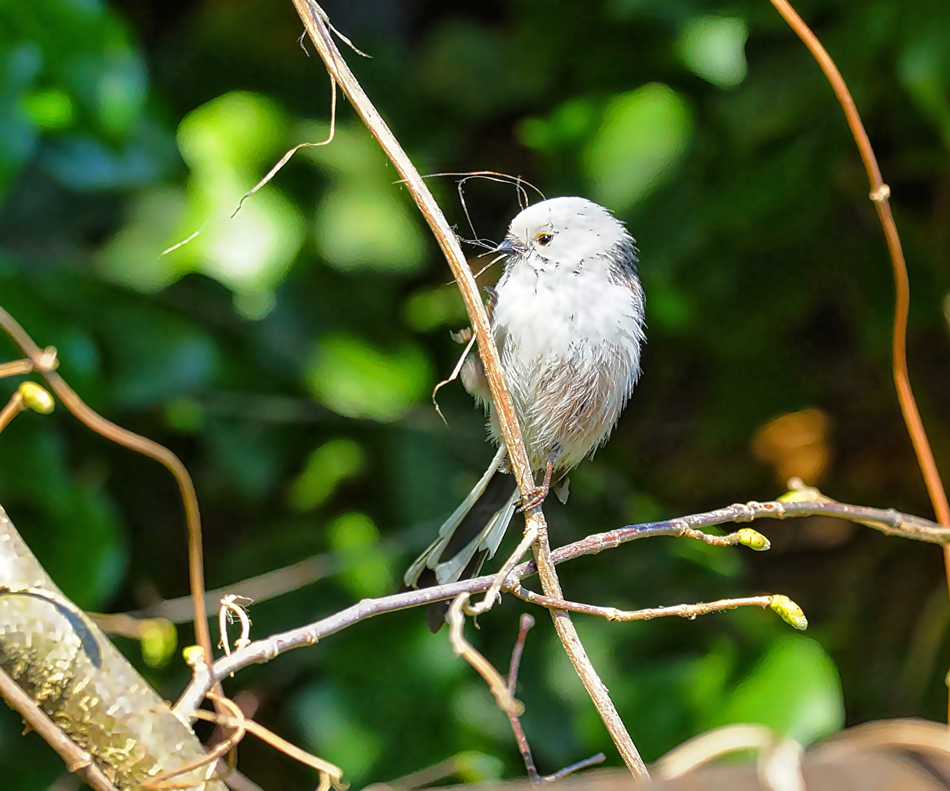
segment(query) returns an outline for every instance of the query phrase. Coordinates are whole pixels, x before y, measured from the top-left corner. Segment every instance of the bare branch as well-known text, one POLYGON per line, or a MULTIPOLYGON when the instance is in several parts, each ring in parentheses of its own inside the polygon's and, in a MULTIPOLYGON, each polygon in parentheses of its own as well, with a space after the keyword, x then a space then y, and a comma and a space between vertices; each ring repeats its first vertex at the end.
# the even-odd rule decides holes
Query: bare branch
MULTIPOLYGON (((528 631, 535 625, 535 619, 529 614, 522 614, 519 625, 519 631, 510 661, 507 688, 510 696, 514 697, 517 684, 517 678, 522 654, 528 631)), ((518 716, 513 712, 506 712, 529 777, 533 782, 537 782, 539 777, 525 732, 518 716)))
MULTIPOLYGON (((950 531, 928 520, 889 510, 867 508, 829 501, 774 502, 738 504, 721 509, 671 520, 633 525, 591 536, 555 550, 551 558, 557 564, 617 547, 633 540, 662 536, 691 538, 715 546, 749 545, 753 548, 760 546, 756 538, 759 534, 747 528, 722 536, 703 533, 698 527, 709 527, 734 522, 747 522, 754 518, 781 519, 823 514, 866 525, 890 534, 935 543, 950 541, 950 531)), ((313 644, 364 620, 386 613, 427 605, 437 601, 452 599, 463 593, 474 593, 487 590, 496 579, 496 575, 486 575, 445 585, 409 591, 375 599, 367 599, 311 624, 257 641, 227 657, 219 659, 213 666, 213 679, 219 680, 248 665, 268 661, 290 649, 313 644)), ((180 717, 188 718, 200 702, 211 680, 194 680, 175 708, 180 717)), ((523 579, 537 573, 536 563, 528 562, 515 567, 506 580, 506 585, 515 586, 523 579)))
MULTIPOLYGON (((874 205, 884 232, 891 260, 895 285, 895 301, 892 340, 892 373, 900 407, 938 522, 945 527, 950 527, 950 506, 916 402, 910 382, 907 362, 906 339, 910 297, 908 273, 899 235, 889 202, 890 188, 884 181, 872 146, 854 101, 834 61, 810 28, 786 0, 771 0, 774 7, 806 46, 824 73, 841 106, 865 167, 870 187, 869 197, 874 205)), ((950 545, 943 543, 945 578, 950 592, 950 545)), ((950 699, 948 699, 948 718, 950 718, 950 699)))
POLYGON ((16 376, 29 374, 35 369, 32 361, 28 359, 21 360, 11 361, 0 364, 0 378, 6 378, 16 376))
POLYGON ((539 605, 549 609, 562 609, 574 612, 602 617, 610 621, 637 621, 650 620, 660 617, 677 616, 692 620, 698 616, 744 607, 755 606, 765 609, 772 606, 774 597, 770 595, 725 599, 712 602, 676 605, 630 611, 626 611, 611 607, 605 607, 549 598, 518 585, 510 588, 511 593, 524 601, 539 605))
POLYGON ((515 699, 499 673, 484 656, 475 649, 464 637, 464 619, 463 610, 470 595, 462 592, 453 602, 449 609, 447 616, 450 629, 450 642, 456 655, 466 660, 487 682, 499 708, 510 717, 518 717, 523 711, 523 705, 515 699))
MULTIPOLYGON (((249 599, 258 604, 311 584, 333 573, 336 569, 336 564, 332 558, 322 555, 316 555, 293 564, 267 572, 205 592, 208 600, 218 600, 228 595, 235 595, 249 599)), ((190 595, 163 600, 138 610, 125 613, 131 619, 152 619, 163 618, 175 623, 190 622, 193 617, 192 601, 190 595)))
MULTIPOLYGON (((536 785, 554 781, 593 765, 603 762, 606 758, 603 752, 566 767, 551 775, 541 776, 537 771, 527 738, 519 717, 512 712, 508 712, 508 717, 531 782, 536 785)), ((518 636, 512 653, 507 684, 509 694, 514 695, 521 658, 528 631, 534 626, 536 620, 529 614, 523 614, 520 620, 518 636)))

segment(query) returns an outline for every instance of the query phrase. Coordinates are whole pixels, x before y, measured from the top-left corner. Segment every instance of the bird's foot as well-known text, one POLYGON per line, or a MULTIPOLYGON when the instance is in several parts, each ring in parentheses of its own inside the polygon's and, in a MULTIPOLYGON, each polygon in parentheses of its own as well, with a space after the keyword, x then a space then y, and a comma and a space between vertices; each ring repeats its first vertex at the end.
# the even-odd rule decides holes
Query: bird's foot
POLYGON ((533 510, 541 506, 550 491, 550 484, 543 484, 533 490, 527 498, 523 497, 520 505, 517 510, 518 513, 533 510))
POLYGON ((522 497, 520 508, 517 509, 519 513, 536 509, 542 504, 550 491, 554 466, 559 454, 556 450, 550 454, 545 467, 545 472, 542 484, 534 489, 527 497, 522 497))

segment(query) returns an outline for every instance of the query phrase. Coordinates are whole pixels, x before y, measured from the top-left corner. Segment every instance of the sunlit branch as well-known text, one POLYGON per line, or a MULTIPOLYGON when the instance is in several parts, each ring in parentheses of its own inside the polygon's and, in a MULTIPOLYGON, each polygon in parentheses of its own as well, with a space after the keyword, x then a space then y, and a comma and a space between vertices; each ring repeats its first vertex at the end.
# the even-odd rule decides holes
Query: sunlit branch
MULTIPOLYGON (((708 527, 758 518, 785 519, 821 514, 851 521, 897 536, 936 543, 950 541, 950 531, 928 520, 887 509, 874 509, 834 502, 807 501, 789 502, 772 501, 761 503, 738 504, 712 511, 669 520, 628 526, 612 531, 594 535, 552 551, 552 559, 558 564, 614 548, 638 539, 663 536, 692 538, 714 546, 747 545, 753 548, 761 548, 754 531, 744 528, 724 536, 703 533, 698 527, 708 527)), ((448 584, 362 601, 313 623, 253 643, 214 663, 211 677, 193 682, 175 707, 179 716, 189 718, 213 680, 217 681, 246 666, 269 661, 287 650, 313 644, 364 620, 383 614, 430 604, 437 601, 452 599, 461 594, 487 591, 497 576, 493 574, 448 584)), ((517 586, 521 580, 538 573, 535 562, 531 561, 515 567, 506 581, 506 587, 517 586)))

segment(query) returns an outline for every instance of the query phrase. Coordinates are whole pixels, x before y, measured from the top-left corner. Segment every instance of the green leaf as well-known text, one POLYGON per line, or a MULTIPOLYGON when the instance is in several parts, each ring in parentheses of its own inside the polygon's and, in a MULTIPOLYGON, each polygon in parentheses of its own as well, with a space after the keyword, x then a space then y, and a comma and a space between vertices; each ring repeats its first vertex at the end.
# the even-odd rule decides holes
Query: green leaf
POLYGON ((340 578, 345 587, 357 598, 375 597, 390 592, 395 585, 390 572, 391 558, 384 552, 380 543, 378 529, 369 517, 360 513, 352 513, 341 516, 328 527, 329 542, 344 563, 340 578))
POLYGON ((331 496, 339 484, 362 471, 365 461, 365 455, 361 447, 351 440, 340 438, 328 441, 312 452, 303 471, 293 482, 290 495, 291 504, 297 511, 308 511, 316 509, 331 496))

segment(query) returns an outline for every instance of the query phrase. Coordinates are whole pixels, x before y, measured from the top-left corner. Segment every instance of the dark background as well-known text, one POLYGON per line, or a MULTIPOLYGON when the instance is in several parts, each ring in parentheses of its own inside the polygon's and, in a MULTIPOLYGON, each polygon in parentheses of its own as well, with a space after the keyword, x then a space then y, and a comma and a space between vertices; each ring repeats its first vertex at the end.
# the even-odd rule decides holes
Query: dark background
MULTIPOLYGON (((334 572, 314 584, 250 608, 257 638, 317 619, 361 598, 388 593, 488 462, 482 419, 458 384, 439 393, 448 429, 430 406, 431 387, 450 371, 460 350, 447 335, 467 323, 447 268, 395 174, 343 99, 333 145, 302 151, 232 219, 238 201, 291 145, 327 135, 330 93, 320 59, 297 46, 302 27, 289 2, 0 2, 0 299, 41 345, 57 346, 65 379, 101 414, 174 449, 193 474, 203 509, 209 587, 220 586, 315 555, 333 557, 334 572), (164 257, 160 252, 201 228, 198 239, 164 257)), ((833 94, 810 56, 768 3, 649 0, 451 3, 369 0, 326 4, 333 23, 372 59, 343 52, 422 173, 493 169, 525 177, 548 195, 581 194, 611 207, 638 239, 649 326, 642 381, 610 444, 573 476, 571 504, 547 508, 555 545, 608 528, 777 496, 795 473, 839 500, 932 515, 896 402, 889 369, 893 278, 863 169, 833 94)), ((948 614, 940 551, 826 519, 756 524, 774 543, 766 555, 664 539, 637 543, 563 568, 568 597, 630 609, 767 592, 786 593, 804 607, 811 625, 803 636, 760 609, 626 626, 578 617, 582 636, 647 761, 706 728, 732 721, 761 721, 807 742, 842 726, 888 716, 945 716, 948 614)), ((398 777, 461 752, 465 780, 523 774, 507 724, 480 678, 425 628, 421 611, 384 616, 240 674, 227 689, 256 704, 260 722, 339 765, 357 786, 398 777)), ((801 3, 801 8, 848 80, 880 160, 907 255, 913 294, 908 342, 912 377, 940 466, 950 458, 948 311, 950 235, 950 8, 944 0, 801 3)), ((0 501, 58 583, 88 610, 123 612, 187 593, 185 533, 176 487, 163 468, 99 438, 60 409, 51 416, 21 415, 0 437, 0 501)), ((613 748, 540 611, 518 689, 542 772, 613 748)), ((519 206, 512 187, 473 180, 466 185, 469 228, 452 178, 429 182, 461 236, 499 239, 519 206)), ((45 789, 64 771, 58 759, 10 713, 0 715, 0 761, 10 788, 45 789)), ((317 782, 311 772, 248 739, 241 768, 268 788, 305 788, 317 782)), ((506 666, 524 604, 506 599, 471 636, 497 667, 506 666)), ((162 667, 146 666, 136 642, 118 641, 165 697, 176 698, 189 676, 177 650, 162 667)))

